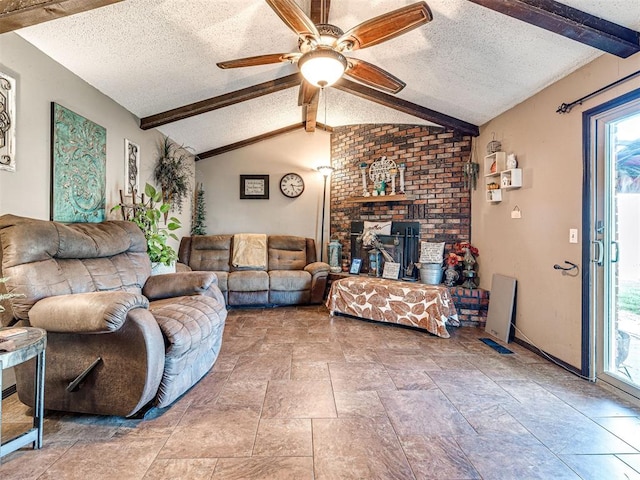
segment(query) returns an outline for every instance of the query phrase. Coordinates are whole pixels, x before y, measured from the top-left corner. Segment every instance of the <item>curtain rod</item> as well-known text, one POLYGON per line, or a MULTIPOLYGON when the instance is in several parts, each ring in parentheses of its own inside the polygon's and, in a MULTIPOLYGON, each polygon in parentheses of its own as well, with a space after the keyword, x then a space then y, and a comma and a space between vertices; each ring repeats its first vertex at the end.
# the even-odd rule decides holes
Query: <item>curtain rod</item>
POLYGON ((570 103, 562 103, 555 112, 561 114, 565 113, 569 113, 574 106, 581 104, 586 100, 591 98, 610 89, 635 77, 640 75, 640 70, 637 71, 618 80, 597 90, 570 103))

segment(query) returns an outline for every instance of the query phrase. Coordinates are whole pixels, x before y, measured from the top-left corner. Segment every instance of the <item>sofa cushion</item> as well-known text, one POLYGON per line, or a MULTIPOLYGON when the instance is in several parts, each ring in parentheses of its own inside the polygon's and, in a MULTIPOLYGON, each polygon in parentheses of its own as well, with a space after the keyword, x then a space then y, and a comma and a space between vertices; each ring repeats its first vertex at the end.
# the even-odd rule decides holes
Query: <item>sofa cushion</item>
POLYGON ((228 290, 231 291, 242 292, 265 291, 269 291, 269 274, 264 271, 238 271, 234 272, 231 272, 228 277, 228 290))
POLYGON ((293 270, 289 271, 283 270, 277 270, 269 272, 270 289, 274 291, 293 291, 310 290, 312 277, 310 273, 302 270, 293 270))
POLYGON ((307 263, 307 238, 287 235, 270 235, 268 243, 268 263, 270 271, 279 270, 303 270, 307 263))
POLYGON ((192 237, 192 246, 190 254, 190 261, 189 266, 194 270, 217 271, 229 271, 230 261, 232 235, 209 235, 205 236, 196 236, 192 237))

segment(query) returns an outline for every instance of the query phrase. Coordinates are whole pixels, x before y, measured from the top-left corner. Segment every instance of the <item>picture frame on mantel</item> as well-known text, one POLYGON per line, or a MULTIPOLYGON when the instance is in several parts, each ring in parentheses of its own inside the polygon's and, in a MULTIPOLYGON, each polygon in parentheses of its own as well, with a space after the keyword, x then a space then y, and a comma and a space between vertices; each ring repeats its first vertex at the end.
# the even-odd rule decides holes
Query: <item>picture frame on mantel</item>
POLYGON ((361 269, 362 265, 362 259, 360 258, 353 258, 352 261, 350 268, 349 273, 353 275, 357 275, 360 274, 361 269))
POLYGON ((106 190, 106 129, 82 116, 54 102, 51 102, 51 220, 65 223, 86 222, 102 222, 105 218, 106 190))
POLYGON ((253 174, 249 175, 240 175, 240 199, 269 199, 269 175, 257 174, 253 174))

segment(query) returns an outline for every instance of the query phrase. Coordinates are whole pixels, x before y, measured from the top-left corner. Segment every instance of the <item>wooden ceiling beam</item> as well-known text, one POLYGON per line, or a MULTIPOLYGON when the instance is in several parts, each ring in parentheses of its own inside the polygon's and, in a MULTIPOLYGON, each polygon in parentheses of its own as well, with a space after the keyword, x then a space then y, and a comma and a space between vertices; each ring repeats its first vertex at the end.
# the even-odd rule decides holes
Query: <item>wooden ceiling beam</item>
POLYGON ((90 10, 119 2, 123 0, 58 0, 54 1, 50 0, 23 0, 19 1, 11 0, 0 0, 0 34, 63 17, 90 10))
MULTIPOLYGON (((304 122, 301 122, 269 132, 247 139, 220 147, 200 153, 195 156, 196 161, 212 157, 253 144, 284 134, 306 127, 305 126, 304 122)), ((333 128, 320 123, 316 123, 318 128, 328 133, 333 132, 333 128)))
POLYGON ((203 152, 196 155, 196 160, 200 160, 212 157, 253 144, 287 133, 300 129, 304 127, 304 123, 298 123, 256 136, 237 142, 203 152))
POLYGON ((312 132, 315 130, 317 122, 317 116, 319 101, 320 94, 320 90, 317 88, 314 94, 311 99, 310 103, 306 105, 303 105, 303 115, 305 126, 305 130, 308 132, 312 132))
POLYGON ((416 117, 459 132, 466 135, 479 136, 479 127, 470 123, 464 121, 396 97, 355 82, 348 80, 343 77, 335 83, 332 87, 370 101, 416 117))
POLYGON ((568 6, 553 0, 468 0, 474 3, 544 29, 612 54, 622 58, 626 58, 640 51, 640 33, 636 31, 568 6))
POLYGON ((272 93, 294 87, 299 85, 301 80, 301 76, 298 72, 290 75, 273 80, 268 81, 249 87, 173 109, 160 113, 145 117, 140 120, 140 128, 146 130, 188 118, 266 95, 272 93))
POLYGON ((328 19, 329 15, 331 0, 311 0, 310 19, 316 24, 320 24, 329 23, 328 19), (324 3, 324 12, 323 9, 323 1, 324 3))

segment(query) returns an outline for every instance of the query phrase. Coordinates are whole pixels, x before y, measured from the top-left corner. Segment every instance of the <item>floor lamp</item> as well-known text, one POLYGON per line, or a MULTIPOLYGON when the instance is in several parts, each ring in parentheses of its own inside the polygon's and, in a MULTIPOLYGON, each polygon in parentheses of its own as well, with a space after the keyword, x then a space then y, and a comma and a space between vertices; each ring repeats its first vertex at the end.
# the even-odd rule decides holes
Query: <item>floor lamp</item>
POLYGON ((323 261, 324 245, 324 236, 325 218, 326 196, 326 191, 327 179, 328 177, 334 169, 330 166, 327 165, 318 167, 317 169, 323 176, 324 183, 323 187, 322 208, 321 232, 320 253, 320 261, 323 261))

